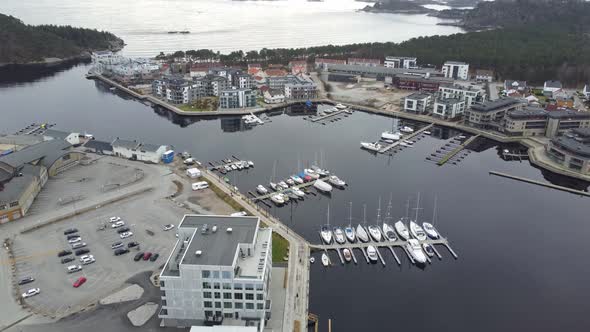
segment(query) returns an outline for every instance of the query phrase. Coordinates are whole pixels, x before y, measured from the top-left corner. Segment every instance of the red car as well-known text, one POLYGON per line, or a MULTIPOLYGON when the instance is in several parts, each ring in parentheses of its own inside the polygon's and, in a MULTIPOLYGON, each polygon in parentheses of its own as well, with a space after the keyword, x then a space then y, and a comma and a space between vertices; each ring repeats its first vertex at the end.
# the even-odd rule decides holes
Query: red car
POLYGON ((152 255, 152 253, 150 252, 146 252, 145 254, 144 252, 143 259, 145 261, 149 260, 152 255))
POLYGON ((84 277, 80 277, 74 282, 73 287, 76 288, 77 288, 84 284, 87 280, 88 279, 84 277))

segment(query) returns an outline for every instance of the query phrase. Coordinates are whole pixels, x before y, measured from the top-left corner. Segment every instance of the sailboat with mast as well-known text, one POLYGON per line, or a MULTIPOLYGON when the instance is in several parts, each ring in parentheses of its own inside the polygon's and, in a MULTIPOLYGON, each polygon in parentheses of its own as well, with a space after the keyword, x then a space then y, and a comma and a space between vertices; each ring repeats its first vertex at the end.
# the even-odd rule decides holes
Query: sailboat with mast
POLYGON ((410 221, 409 226, 410 224, 410 231, 414 238, 419 239, 417 240, 423 241, 427 239, 427 238, 426 234, 422 228, 418 223, 418 212, 420 209, 419 205, 420 201, 420 195, 419 192, 417 198, 416 213, 415 219, 414 221, 410 221))
POLYGON ((273 170, 271 178, 269 180, 269 185, 272 189, 272 190, 276 191, 280 189, 280 188, 274 181, 273 183, 274 179, 276 170, 276 159, 273 164, 273 170))
POLYGON ((350 202, 349 213, 349 225, 344 229, 345 235, 349 242, 354 243, 356 239, 354 227, 353 229, 352 224, 352 202, 350 202))
POLYGON ((407 241, 410 237, 409 231, 405 225, 404 221, 408 219, 409 203, 409 198, 406 203, 406 214, 405 218, 400 218, 394 225, 395 229, 398 234, 402 239, 407 241))
POLYGON ((383 139, 396 141, 401 139, 402 138, 402 134, 397 130, 398 126, 398 119, 393 117, 392 122, 392 126, 391 131, 386 131, 381 134, 381 138, 383 139))
POLYGON ((427 235, 432 239, 438 239, 440 236, 436 229, 434 227, 435 220, 436 216, 437 206, 437 197, 435 196, 434 202, 434 206, 432 219, 432 223, 424 222, 422 225, 427 235))
POLYGON ((368 226, 368 229, 371 236, 376 242, 381 242, 382 238, 382 235, 379 229, 380 217, 380 208, 381 200, 379 197, 379 200, 377 212, 377 225, 372 225, 368 226))
MULTIPOLYGON (((361 242, 365 242, 365 243, 369 241, 369 237, 367 232, 363 226, 364 225, 358 224, 357 228, 356 229, 356 235, 361 242)), ((363 209, 363 223, 366 224, 366 207, 364 204, 363 209)))
POLYGON ((392 195, 390 195, 390 199, 388 204, 386 216, 384 219, 382 226, 382 231, 385 238, 390 241, 396 241, 397 239, 396 235, 395 234, 394 228, 385 221, 392 220, 391 216, 392 200, 392 195))
POLYGON ((327 218, 327 225, 322 226, 321 229, 320 234, 323 241, 327 244, 331 244, 332 242, 332 232, 329 227, 329 207, 328 205, 327 218))

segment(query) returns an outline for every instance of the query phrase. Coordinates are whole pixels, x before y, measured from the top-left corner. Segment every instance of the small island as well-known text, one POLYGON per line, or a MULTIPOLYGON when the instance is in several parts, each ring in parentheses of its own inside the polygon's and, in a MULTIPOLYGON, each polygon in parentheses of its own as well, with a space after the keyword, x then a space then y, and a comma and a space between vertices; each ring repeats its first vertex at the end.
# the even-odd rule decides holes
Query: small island
POLYGON ((125 46, 123 40, 108 32, 68 26, 44 25, 33 26, 25 24, 16 17, 0 14, 0 62, 0 66, 11 65, 37 65, 58 64, 66 61, 89 58, 92 51, 104 50, 119 51, 125 46))

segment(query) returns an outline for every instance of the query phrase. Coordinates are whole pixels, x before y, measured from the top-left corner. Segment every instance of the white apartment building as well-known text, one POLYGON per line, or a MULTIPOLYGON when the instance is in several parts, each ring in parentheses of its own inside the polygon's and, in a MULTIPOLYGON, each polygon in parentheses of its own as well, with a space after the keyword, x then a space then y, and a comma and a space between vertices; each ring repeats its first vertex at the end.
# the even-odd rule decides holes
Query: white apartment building
POLYGON ((403 57, 391 56, 387 56, 384 62, 384 66, 388 68, 400 68, 409 69, 416 68, 417 66, 417 58, 415 57, 403 57))
POLYGON ((448 61, 443 64, 442 70, 444 77, 450 78, 458 80, 469 80, 469 64, 462 62, 452 61, 448 61))
POLYGON ((455 84, 453 85, 441 85, 438 92, 439 96, 445 99, 458 99, 465 100, 467 108, 477 102, 484 101, 486 98, 485 90, 480 86, 466 86, 455 84))
POLYGON ((466 108, 466 104, 465 100, 454 98, 448 99, 436 99, 433 104, 433 115, 439 116, 445 119, 452 119, 464 114, 466 108))
POLYGON ((260 218, 247 216, 241 217, 206 215, 185 215, 178 228, 178 240, 160 275, 161 302, 162 306, 159 315, 164 326, 184 326, 212 324, 233 325, 244 325, 243 320, 254 320, 258 322, 258 330, 262 332, 266 320, 270 318, 271 306, 269 292, 272 264, 272 229, 260 227, 260 218))
POLYGON ((590 84, 587 84, 584 86, 583 93, 585 97, 590 99, 590 84))
POLYGON ((432 97, 432 95, 425 93, 415 93, 408 96, 404 99, 404 111, 408 112, 417 113, 424 114, 422 113, 427 113, 430 108, 432 97))

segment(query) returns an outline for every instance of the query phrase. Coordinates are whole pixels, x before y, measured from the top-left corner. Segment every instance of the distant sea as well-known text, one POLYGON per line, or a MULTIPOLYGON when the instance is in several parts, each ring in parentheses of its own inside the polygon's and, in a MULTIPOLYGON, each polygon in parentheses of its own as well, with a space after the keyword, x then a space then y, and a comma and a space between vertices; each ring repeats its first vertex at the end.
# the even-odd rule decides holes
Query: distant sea
POLYGON ((111 0, 91 1, 69 0, 54 1, 50 0, 2 0, 0 12, 18 17, 28 24, 51 24, 68 25, 108 30, 123 38, 127 44, 123 51, 125 55, 136 57, 153 56, 161 52, 206 48, 224 52, 240 49, 244 51, 265 48, 291 48, 332 44, 336 45, 366 42, 398 42, 421 36, 436 35, 446 35, 461 32, 457 27, 437 25, 439 19, 422 15, 378 14, 358 11, 370 3, 351 0, 326 0, 322 2, 310 2, 303 0, 269 1, 193 0, 141 0, 129 1, 111 0), (191 34, 169 34, 168 31, 189 30, 191 34))

